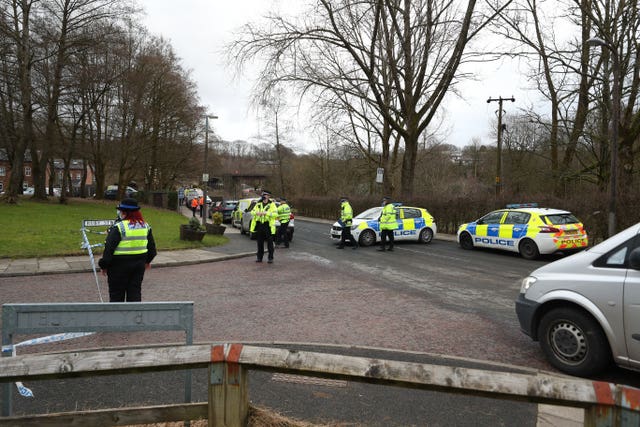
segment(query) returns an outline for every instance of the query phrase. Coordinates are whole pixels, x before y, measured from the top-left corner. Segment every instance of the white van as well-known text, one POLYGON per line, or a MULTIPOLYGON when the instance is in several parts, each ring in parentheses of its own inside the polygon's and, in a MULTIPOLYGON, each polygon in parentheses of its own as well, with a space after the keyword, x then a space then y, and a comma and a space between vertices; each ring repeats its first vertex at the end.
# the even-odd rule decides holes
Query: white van
POLYGON ((599 244, 584 251, 543 266, 522 280, 520 295, 516 301, 516 311, 522 331, 540 344, 550 363, 558 369, 571 375, 588 376, 603 370, 613 362, 624 368, 640 370, 640 222, 599 244))

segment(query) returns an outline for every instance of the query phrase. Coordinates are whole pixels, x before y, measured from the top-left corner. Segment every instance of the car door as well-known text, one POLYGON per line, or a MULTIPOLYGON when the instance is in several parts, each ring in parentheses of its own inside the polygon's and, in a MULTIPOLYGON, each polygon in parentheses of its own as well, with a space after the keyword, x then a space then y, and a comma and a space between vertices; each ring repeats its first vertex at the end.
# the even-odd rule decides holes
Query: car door
POLYGON ((501 221, 505 214, 505 211, 494 211, 479 219, 476 223, 473 238, 474 246, 483 247, 496 247, 499 234, 501 221))
MULTIPOLYGON (((624 314, 625 336, 630 362, 635 368, 640 368, 640 271, 629 268, 625 279, 624 290, 624 314)), ((630 250, 640 250, 640 236, 636 236, 630 250)))
POLYGON ((510 250, 517 251, 519 242, 522 237, 526 236, 527 230, 527 225, 529 222, 531 214, 527 212, 517 211, 509 211, 505 216, 499 228, 498 239, 496 243, 500 248, 510 250))
POLYGON ((418 230, 416 226, 416 219, 421 218, 421 214, 420 210, 415 208, 406 207, 404 208, 399 208, 397 217, 398 227, 394 233, 394 238, 401 240, 413 240, 417 239, 418 230))

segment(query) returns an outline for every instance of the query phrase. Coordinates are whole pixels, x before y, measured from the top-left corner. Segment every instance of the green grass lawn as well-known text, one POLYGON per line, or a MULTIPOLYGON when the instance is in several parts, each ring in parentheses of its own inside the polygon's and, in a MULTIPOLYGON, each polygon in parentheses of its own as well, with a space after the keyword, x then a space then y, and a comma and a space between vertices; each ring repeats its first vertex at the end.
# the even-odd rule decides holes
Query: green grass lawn
MULTIPOLYGON (((78 199, 69 199, 68 204, 62 204, 56 199, 45 202, 36 202, 24 196, 17 205, 0 202, 0 258, 23 258, 86 254, 86 250, 81 249, 82 237, 81 229, 83 219, 116 219, 116 201, 102 201, 78 199)), ((201 242, 183 241, 179 239, 179 225, 188 223, 188 218, 176 212, 144 205, 142 205, 142 215, 151 226, 158 250, 168 250, 207 247, 221 245, 228 241, 227 237, 207 234, 201 242)), ((87 233, 90 243, 104 243, 106 235, 87 233)), ((94 253, 101 253, 103 248, 95 247, 94 253)), ((104 231, 105 228, 91 227, 95 231, 104 231)))

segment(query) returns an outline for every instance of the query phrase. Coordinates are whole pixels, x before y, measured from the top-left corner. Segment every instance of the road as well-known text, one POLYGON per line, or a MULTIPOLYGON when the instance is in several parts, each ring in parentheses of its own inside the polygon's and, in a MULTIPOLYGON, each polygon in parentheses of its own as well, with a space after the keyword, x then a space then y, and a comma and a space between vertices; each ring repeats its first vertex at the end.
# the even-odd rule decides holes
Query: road
MULTIPOLYGON (((258 264, 250 257, 193 266, 151 269, 142 285, 144 301, 194 301, 195 319, 194 341, 202 342, 220 341, 313 343, 300 348, 323 351, 332 345, 359 346, 365 349, 336 350, 364 356, 481 367, 468 359, 553 371, 537 345, 519 331, 513 303, 519 291, 519 279, 555 257, 530 262, 511 254, 488 251, 462 251, 454 242, 435 240, 427 245, 412 243, 397 244, 394 252, 377 252, 375 247, 337 250, 329 238, 329 225, 297 220, 292 248, 277 250, 274 264, 258 264), (387 352, 382 349, 401 349, 404 353, 387 352)), ((344 382, 310 385, 303 380, 252 371, 250 384, 251 402, 275 408, 286 415, 313 420, 335 420, 373 425, 506 425, 535 426, 536 405, 344 382)), ((154 403, 181 401, 181 375, 165 374, 108 377, 98 380, 77 379, 68 381, 64 393, 58 384, 33 384, 35 400, 16 399, 15 410, 22 413, 127 405, 133 402, 154 403)), ((89 273, 32 277, 0 278, 0 300, 6 302, 97 301, 95 285, 89 273)), ((37 351, 58 351, 71 348, 178 342, 185 339, 178 333, 137 333, 133 334, 105 334, 37 349, 37 351)), ((597 379, 640 387, 639 375, 619 368, 597 379)), ((242 235, 229 233, 230 243, 217 251, 241 252, 255 250, 255 242, 242 235)), ((194 400, 206 400, 205 375, 194 374, 194 400)))

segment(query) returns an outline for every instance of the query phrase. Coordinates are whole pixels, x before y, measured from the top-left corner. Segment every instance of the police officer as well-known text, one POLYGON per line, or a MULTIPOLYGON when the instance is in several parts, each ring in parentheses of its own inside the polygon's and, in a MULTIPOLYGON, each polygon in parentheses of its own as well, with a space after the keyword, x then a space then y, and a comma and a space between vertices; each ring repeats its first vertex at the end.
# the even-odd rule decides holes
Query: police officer
POLYGON ((288 234, 287 231, 290 219, 291 211, 290 207, 287 202, 286 198, 279 198, 278 200, 280 203, 277 208, 278 218, 280 225, 277 231, 276 240, 276 248, 282 243, 285 248, 289 248, 288 234))
POLYGON ((264 242, 267 241, 268 257, 268 263, 273 263, 274 247, 273 237, 275 233, 275 221, 278 214, 277 209, 274 202, 270 200, 271 194, 267 191, 263 191, 261 200, 257 202, 251 212, 252 216, 250 230, 251 233, 256 233, 257 247, 257 257, 256 262, 262 262, 264 253, 264 242))
POLYGON ((145 221, 140 212, 140 208, 137 201, 132 198, 124 198, 117 207, 118 215, 121 221, 115 223, 110 229, 107 236, 103 255, 99 262, 102 274, 108 276, 110 302, 134 302, 141 301, 141 284, 143 280, 145 269, 149 269, 151 262, 157 254, 155 242, 150 227, 145 221))
POLYGON ((381 233, 381 246, 377 251, 385 251, 386 238, 389 238, 389 244, 388 251, 393 251, 394 241, 394 230, 398 228, 398 225, 396 219, 396 210, 389 197, 384 197, 382 202, 383 206, 382 212, 379 221, 381 233))
POLYGON ((351 228, 353 216, 353 211, 351 206, 346 196, 342 196, 340 201, 341 205, 340 220, 338 221, 342 228, 341 239, 339 245, 336 247, 343 250, 346 239, 350 239, 349 240, 354 250, 358 248, 358 245, 351 233, 351 228))

